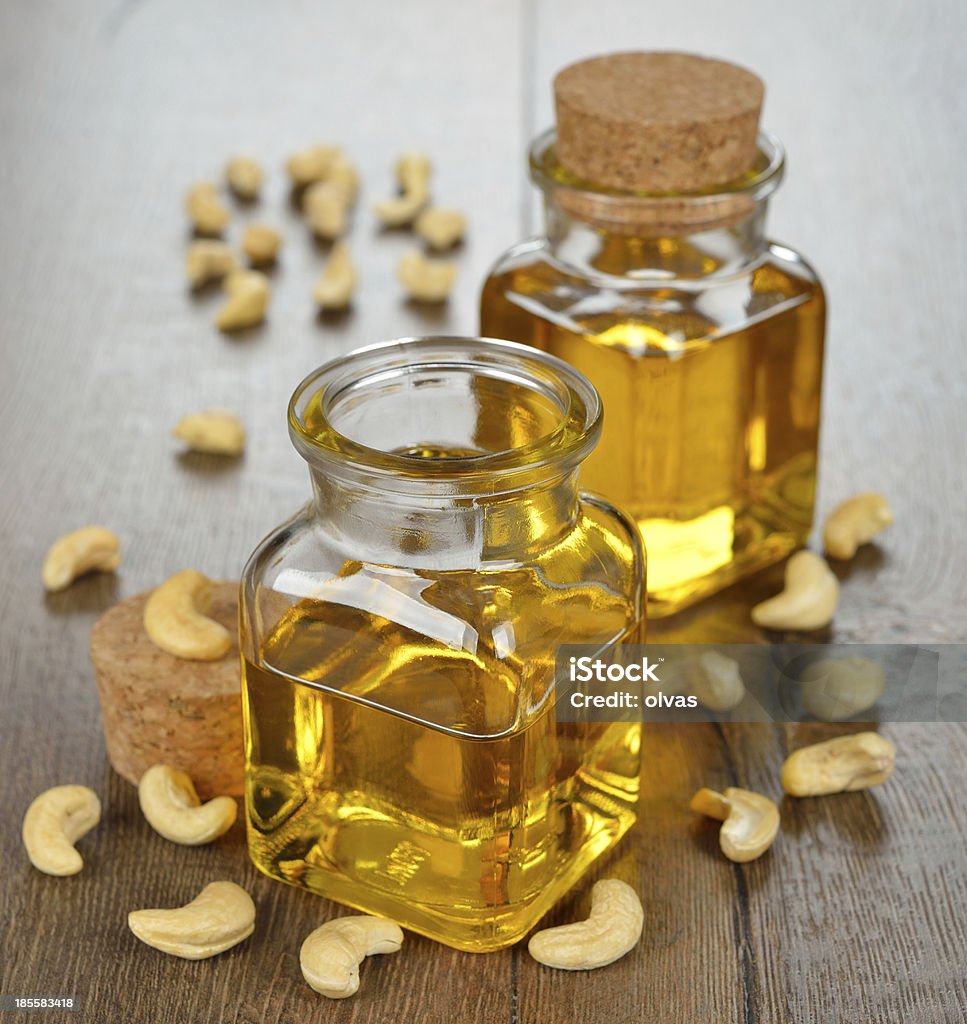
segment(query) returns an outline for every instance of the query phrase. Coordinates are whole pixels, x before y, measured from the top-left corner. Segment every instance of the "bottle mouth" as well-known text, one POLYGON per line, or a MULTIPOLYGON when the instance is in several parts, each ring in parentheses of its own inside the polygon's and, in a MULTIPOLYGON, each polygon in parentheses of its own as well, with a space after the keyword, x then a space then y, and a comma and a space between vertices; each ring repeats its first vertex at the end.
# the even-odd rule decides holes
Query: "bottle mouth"
POLYGON ((756 160, 748 172, 731 181, 695 191, 657 192, 616 189, 583 180, 570 172, 561 163, 556 152, 556 129, 550 128, 536 138, 529 151, 530 179, 562 208, 577 217, 601 223, 606 226, 629 225, 652 229, 649 234, 660 233, 665 230, 694 232, 734 222, 751 213, 758 203, 768 197, 780 185, 785 167, 785 154, 781 141, 771 133, 760 131, 757 138, 756 160))
POLYGON ((521 485, 543 467, 563 474, 587 456, 600 435, 602 412, 600 398, 588 380, 565 362, 529 347, 495 339, 448 337, 406 338, 361 348, 325 364, 305 378, 294 391, 288 410, 289 432, 295 446, 307 461, 337 475, 365 473, 389 490, 412 491, 438 487, 441 493, 472 490, 494 494, 521 485))

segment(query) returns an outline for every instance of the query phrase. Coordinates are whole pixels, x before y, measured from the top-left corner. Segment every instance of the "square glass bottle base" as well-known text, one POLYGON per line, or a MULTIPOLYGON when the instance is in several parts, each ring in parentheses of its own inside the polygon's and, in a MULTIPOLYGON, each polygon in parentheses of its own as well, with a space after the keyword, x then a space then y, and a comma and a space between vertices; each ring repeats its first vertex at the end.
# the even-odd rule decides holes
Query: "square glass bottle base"
POLYGON ((606 850, 612 847, 635 820, 639 784, 640 724, 556 723, 552 704, 522 730, 494 739, 473 738, 439 730, 246 664, 244 693, 250 720, 279 723, 280 733, 293 738, 286 749, 272 750, 272 736, 265 731, 251 743, 246 797, 249 850, 255 865, 269 876, 378 916, 458 949, 485 953, 518 942, 606 850))

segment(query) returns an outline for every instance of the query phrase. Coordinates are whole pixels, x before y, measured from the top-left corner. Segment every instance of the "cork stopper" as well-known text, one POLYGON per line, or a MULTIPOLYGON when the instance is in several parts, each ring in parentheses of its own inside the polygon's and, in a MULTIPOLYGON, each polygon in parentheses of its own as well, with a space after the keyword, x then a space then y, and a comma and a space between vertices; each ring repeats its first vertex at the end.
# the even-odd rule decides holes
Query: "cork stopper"
POLYGON ((578 62, 563 69, 554 80, 557 126, 557 155, 563 167, 582 180, 601 186, 628 191, 691 192, 727 183, 750 170, 755 162, 758 125, 765 87, 756 75, 734 64, 688 54, 663 52, 632 52, 614 54, 578 62))
MULTIPOLYGON (((202 800, 218 795, 241 795, 244 791, 244 753, 239 658, 237 645, 223 658, 215 662, 189 661, 174 657, 156 646, 143 629, 143 613, 149 594, 144 593, 120 602, 102 615, 94 625, 90 639, 90 653, 98 689, 107 751, 114 770, 134 784, 152 764, 163 763, 189 772, 202 800)), ((208 614, 235 634, 238 614, 238 583, 222 582, 215 585, 208 614)))

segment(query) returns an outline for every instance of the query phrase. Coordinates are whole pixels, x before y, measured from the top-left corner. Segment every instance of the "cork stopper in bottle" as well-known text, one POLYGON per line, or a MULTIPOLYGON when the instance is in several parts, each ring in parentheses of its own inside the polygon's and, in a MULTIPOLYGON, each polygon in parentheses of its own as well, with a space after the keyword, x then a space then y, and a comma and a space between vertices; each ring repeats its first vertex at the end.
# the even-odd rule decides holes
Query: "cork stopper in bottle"
POLYGON ((751 169, 755 163, 758 123, 764 92, 763 83, 756 75, 734 64, 688 54, 664 52, 628 52, 589 59, 566 67, 554 79, 557 125, 557 154, 562 165, 576 177, 599 186, 630 191, 681 192, 702 190, 731 181, 751 169))

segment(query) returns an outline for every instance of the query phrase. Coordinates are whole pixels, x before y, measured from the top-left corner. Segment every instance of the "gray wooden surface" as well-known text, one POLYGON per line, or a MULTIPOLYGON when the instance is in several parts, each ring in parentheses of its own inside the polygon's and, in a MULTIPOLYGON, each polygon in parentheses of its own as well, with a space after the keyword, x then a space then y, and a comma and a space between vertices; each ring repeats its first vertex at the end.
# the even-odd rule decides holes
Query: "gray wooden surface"
MULTIPOLYGON (((46 1020, 624 1022, 962 1022, 967 1014, 967 812, 959 795, 967 764, 965 726, 888 726, 901 751, 896 778, 877 792, 782 805, 784 830, 775 850, 757 864, 737 868, 719 859, 713 832, 685 808, 695 786, 741 784, 775 794, 783 754, 808 738, 803 728, 649 729, 640 824, 600 870, 633 881, 646 903, 645 937, 633 955, 601 973, 566 975, 538 967, 521 949, 475 958, 410 936, 402 954, 366 965, 359 997, 330 1005, 304 986, 296 965, 300 938, 337 908, 259 877, 247 862, 241 828, 206 850, 180 850, 155 838, 139 815, 134 792, 106 764, 86 643, 91 624, 104 608, 190 564, 215 577, 234 577, 258 539, 308 496, 306 471, 286 440, 284 410, 293 385, 321 361, 357 345, 408 334, 475 331, 477 290, 492 258, 536 224, 537 202, 523 176, 525 142, 550 119, 550 75, 566 61, 614 48, 687 48, 745 62, 768 80, 764 124, 787 142, 790 172, 772 210, 773 235, 802 249, 823 273, 831 305, 821 468, 821 512, 858 487, 884 490, 897 510, 896 527, 845 572, 834 638, 854 641, 967 642, 966 358, 964 344, 967 211, 962 170, 967 152, 967 9, 955 2, 688 3, 477 0, 472 3, 223 3, 6 0, 0 8, 0 376, 0 539, 5 575, 0 591, 0 763, 9 810, 0 838, 0 994, 82 996, 82 1014, 48 1014, 46 1020), (189 297, 183 283, 183 190, 241 149, 262 157, 273 171, 263 203, 236 219, 267 218, 287 234, 268 325, 229 340, 210 326, 219 296, 189 297), (408 237, 375 229, 368 204, 390 189, 394 155, 414 146, 433 154, 437 198, 467 211, 472 225, 453 302, 435 315, 402 302, 393 269, 408 237), (290 207, 279 165, 291 150, 320 138, 343 143, 362 169, 365 188, 351 237, 363 274, 357 303, 349 316, 318 321, 308 296, 323 259, 290 207), (219 875, 246 883, 260 907, 253 940, 214 961, 190 965, 143 948, 124 927, 128 909, 181 902, 219 875), (67 780, 94 786, 106 804, 104 822, 81 844, 88 866, 75 880, 46 879, 29 866, 19 844, 19 818, 36 791, 67 780), (90 577, 59 596, 44 597, 38 573, 47 546, 61 531, 100 520, 122 534, 126 562, 116 577, 90 577), (181 454, 167 432, 182 412, 218 404, 241 412, 252 439, 244 459, 228 466, 181 454)), ((774 585, 773 573, 659 628, 658 636, 748 639, 747 603, 774 585)), ((584 886, 553 913, 562 922, 587 909, 584 886)))

